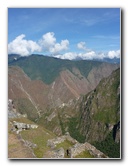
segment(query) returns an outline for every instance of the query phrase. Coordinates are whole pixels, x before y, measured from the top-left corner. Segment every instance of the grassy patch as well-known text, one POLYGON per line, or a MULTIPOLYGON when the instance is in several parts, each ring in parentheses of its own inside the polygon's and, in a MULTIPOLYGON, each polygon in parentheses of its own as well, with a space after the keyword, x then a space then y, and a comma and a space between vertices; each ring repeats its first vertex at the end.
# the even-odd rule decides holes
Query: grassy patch
POLYGON ((21 132, 21 134, 23 138, 24 139, 32 142, 37 145, 37 148, 34 148, 34 152, 37 158, 42 158, 44 154, 48 149, 49 151, 49 146, 48 148, 47 143, 48 139, 51 139, 55 137, 55 135, 51 132, 50 132, 42 127, 40 126, 36 129, 24 131, 21 132))
POLYGON ((72 145, 73 147, 73 144, 67 140, 65 140, 65 141, 61 143, 56 145, 56 149, 58 149, 62 147, 64 149, 65 153, 64 157, 67 158, 69 158, 69 156, 67 156, 67 149, 69 149, 72 145))
POLYGON ((19 117, 21 118, 16 118, 10 119, 11 123, 13 121, 17 121, 17 122, 31 124, 36 124, 34 122, 24 117, 19 117))
POLYGON ((57 149, 61 147, 63 147, 65 151, 66 150, 70 147, 74 145, 73 144, 67 140, 65 140, 65 141, 61 143, 56 145, 56 147, 57 149))
POLYGON ((94 158, 94 156, 89 153, 90 152, 86 150, 86 151, 81 152, 79 155, 75 156, 75 158, 94 158))
POLYGON ((117 102, 115 102, 114 105, 108 106, 102 108, 98 111, 97 109, 97 111, 93 116, 94 120, 98 122, 101 121, 99 122, 114 124, 118 122, 119 121, 119 117, 118 113, 117 113, 119 109, 118 108, 119 103, 117 102), (116 104, 118 105, 115 105, 116 104))
POLYGON ((38 120, 38 124, 43 126, 49 130, 52 131, 57 127, 61 128, 60 123, 58 117, 58 115, 57 115, 50 121, 47 120, 47 117, 51 115, 51 113, 49 114, 45 113, 47 114, 45 114, 38 120))

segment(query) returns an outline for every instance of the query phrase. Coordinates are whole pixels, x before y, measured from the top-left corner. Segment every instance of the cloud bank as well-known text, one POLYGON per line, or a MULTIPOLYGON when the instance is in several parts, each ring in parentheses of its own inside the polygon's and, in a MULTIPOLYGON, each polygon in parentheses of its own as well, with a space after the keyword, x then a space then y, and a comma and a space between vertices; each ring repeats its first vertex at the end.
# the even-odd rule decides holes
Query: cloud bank
POLYGON ((54 57, 62 59, 67 59, 71 60, 80 59, 87 60, 100 59, 109 58, 111 59, 116 58, 120 58, 120 50, 111 50, 106 53, 103 52, 99 53, 96 52, 87 48, 85 42, 80 42, 76 44, 76 48, 82 52, 77 53, 75 52, 66 52, 69 49, 69 42, 67 39, 63 40, 62 39, 60 43, 57 43, 57 41, 53 32, 48 32, 41 37, 41 39, 36 42, 31 40, 26 40, 25 37, 27 37, 23 34, 22 34, 17 37, 11 42, 8 45, 8 53, 11 54, 19 54, 22 56, 28 56, 34 53, 42 53, 42 54, 46 53, 54 57), (65 53, 62 54, 62 52, 65 52, 65 53))
POLYGON ((62 55, 58 54, 60 55, 55 55, 54 57, 62 59, 66 59, 73 60, 77 59, 90 60, 97 59, 101 60, 105 58, 113 59, 114 58, 120 58, 120 50, 116 50, 118 51, 110 51, 107 53, 97 53, 93 51, 92 51, 85 53, 80 53, 68 52, 62 55))

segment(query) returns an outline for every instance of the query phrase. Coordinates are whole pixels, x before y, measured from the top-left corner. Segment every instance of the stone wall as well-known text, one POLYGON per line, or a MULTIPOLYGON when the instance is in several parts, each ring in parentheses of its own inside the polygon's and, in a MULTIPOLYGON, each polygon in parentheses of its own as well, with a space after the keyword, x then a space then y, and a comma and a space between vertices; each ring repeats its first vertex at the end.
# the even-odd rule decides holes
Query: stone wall
POLYGON ((25 130, 34 129, 38 128, 38 125, 32 124, 21 123, 19 122, 13 121, 12 123, 13 129, 12 130, 17 132, 15 133, 19 134, 20 131, 25 130))

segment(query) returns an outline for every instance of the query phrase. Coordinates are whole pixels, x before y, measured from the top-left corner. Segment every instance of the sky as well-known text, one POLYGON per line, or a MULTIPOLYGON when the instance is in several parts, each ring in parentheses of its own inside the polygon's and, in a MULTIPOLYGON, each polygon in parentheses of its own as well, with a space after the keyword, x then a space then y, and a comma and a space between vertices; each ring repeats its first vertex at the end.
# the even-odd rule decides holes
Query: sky
POLYGON ((31 54, 41 54, 49 56, 57 57, 57 58, 73 60, 74 59, 83 59, 85 60, 110 58, 111 59, 116 58, 120 58, 120 8, 8 8, 8 54, 19 54, 22 56, 28 56, 31 54))

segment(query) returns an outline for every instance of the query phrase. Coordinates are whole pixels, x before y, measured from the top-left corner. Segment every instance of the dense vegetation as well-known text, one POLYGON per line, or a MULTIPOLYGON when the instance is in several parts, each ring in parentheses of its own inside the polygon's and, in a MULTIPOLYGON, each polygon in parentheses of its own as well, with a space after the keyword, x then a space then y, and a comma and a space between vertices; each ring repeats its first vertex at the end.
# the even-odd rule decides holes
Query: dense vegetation
POLYGON ((111 158, 120 158, 120 143, 116 143, 113 138, 113 134, 114 133, 110 132, 104 141, 99 142, 95 142, 94 145, 95 147, 104 153, 111 158))
POLYGON ((17 60, 14 60, 15 55, 9 55, 9 61, 8 59, 9 65, 15 65, 21 67, 28 76, 33 80, 41 80, 47 84, 49 84, 53 82, 56 78, 58 76, 59 76, 60 71, 67 69, 71 71, 72 72, 73 67, 74 67, 78 68, 83 76, 87 77, 88 74, 90 70, 94 67, 98 66, 103 63, 102 62, 88 61, 77 61, 63 60, 56 58, 40 55, 32 55, 28 57, 19 57, 17 54, 17 60))
POLYGON ((85 138, 80 132, 78 128, 77 130, 78 122, 78 118, 77 118, 73 117, 75 118, 70 118, 69 123, 69 127, 68 125, 69 129, 69 132, 71 136, 81 143, 84 143, 85 142, 85 138))
POLYGON ((87 95, 83 96, 83 101, 81 102, 81 106, 79 109, 80 117, 75 117, 70 119, 69 124, 69 131, 72 137, 76 139, 80 142, 84 142, 86 141, 91 143, 95 142, 94 146, 95 146, 100 150, 110 157, 113 158, 119 158, 120 156, 120 143, 116 143, 114 140, 113 133, 112 134, 113 130, 110 134, 109 126, 112 126, 119 122, 120 118, 120 87, 120 69, 118 69, 112 73, 112 75, 107 78, 104 78, 100 83, 95 90, 88 93, 87 95))

